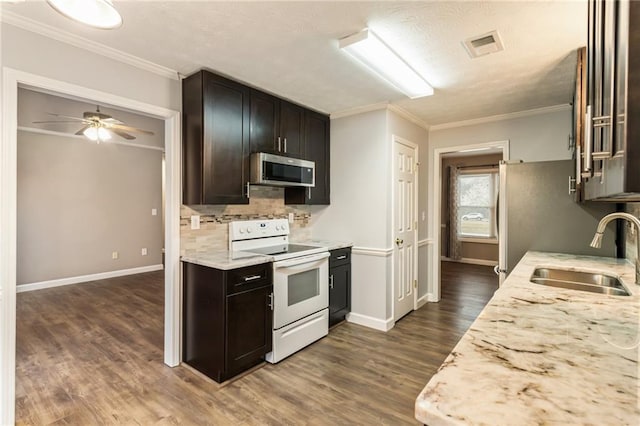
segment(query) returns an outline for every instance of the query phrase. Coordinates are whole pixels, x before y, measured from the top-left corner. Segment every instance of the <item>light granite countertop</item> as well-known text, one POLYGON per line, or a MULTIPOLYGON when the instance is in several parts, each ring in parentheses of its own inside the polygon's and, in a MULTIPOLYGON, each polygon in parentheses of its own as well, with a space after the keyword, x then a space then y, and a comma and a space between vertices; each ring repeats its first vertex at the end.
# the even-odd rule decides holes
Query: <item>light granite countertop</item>
MULTIPOLYGON (((187 250, 181 257, 182 261, 223 270, 227 270, 245 267, 274 261, 273 256, 263 255, 240 251, 232 252, 226 249, 215 249, 199 250, 187 250)), ((325 240, 303 240, 301 241, 291 241, 291 243, 304 244, 321 247, 325 247, 329 250, 353 246, 351 243, 325 240)))
POLYGON ((529 252, 522 259, 419 395, 415 405, 415 416, 418 421, 431 426, 480 424, 487 425, 516 425, 549 424, 640 425, 639 347, 640 337, 640 286, 634 284, 634 267, 624 260, 550 253, 529 252), (529 279, 536 266, 604 272, 620 277, 632 296, 613 296, 549 287, 530 283, 529 279))

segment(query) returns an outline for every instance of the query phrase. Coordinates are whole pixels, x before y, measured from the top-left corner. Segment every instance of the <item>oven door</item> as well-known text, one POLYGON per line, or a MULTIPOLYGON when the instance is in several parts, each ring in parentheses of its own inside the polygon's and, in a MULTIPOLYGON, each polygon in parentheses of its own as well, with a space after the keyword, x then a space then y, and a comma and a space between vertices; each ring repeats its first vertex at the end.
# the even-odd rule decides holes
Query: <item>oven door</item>
POLYGON ((273 319, 274 329, 278 329, 291 323, 328 307, 328 264, 329 252, 275 262, 273 279, 274 283, 274 314, 273 319))

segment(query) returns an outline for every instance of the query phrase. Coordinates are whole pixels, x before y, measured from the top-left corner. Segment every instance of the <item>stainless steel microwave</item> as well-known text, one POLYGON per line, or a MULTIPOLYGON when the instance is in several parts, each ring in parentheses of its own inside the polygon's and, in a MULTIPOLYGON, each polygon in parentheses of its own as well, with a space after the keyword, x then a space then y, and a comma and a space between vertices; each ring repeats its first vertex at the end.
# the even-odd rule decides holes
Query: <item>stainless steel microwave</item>
POLYGON ((251 155, 251 184, 256 184, 276 186, 290 186, 315 187, 315 163, 311 161, 265 153, 255 153, 251 155))

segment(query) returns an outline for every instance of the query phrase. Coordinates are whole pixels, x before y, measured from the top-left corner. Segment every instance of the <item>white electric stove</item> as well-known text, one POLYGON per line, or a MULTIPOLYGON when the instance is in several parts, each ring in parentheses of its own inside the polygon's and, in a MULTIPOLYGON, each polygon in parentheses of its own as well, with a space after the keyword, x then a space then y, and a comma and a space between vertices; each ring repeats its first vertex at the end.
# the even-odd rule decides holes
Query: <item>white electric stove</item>
POLYGON ((328 334, 328 262, 329 254, 327 248, 289 243, 290 226, 286 219, 274 219, 270 220, 237 221, 229 223, 229 251, 242 251, 274 257, 273 270, 274 299, 273 308, 273 349, 266 357, 267 362, 276 363, 328 334))

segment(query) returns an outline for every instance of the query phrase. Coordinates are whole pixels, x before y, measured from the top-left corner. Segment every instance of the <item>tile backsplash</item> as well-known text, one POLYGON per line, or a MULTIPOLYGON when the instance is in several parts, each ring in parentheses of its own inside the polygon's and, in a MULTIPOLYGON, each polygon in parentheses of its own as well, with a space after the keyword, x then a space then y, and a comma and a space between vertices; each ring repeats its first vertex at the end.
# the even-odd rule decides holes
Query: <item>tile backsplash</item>
POLYGON ((251 190, 250 204, 244 205, 203 205, 181 206, 180 220, 181 240, 181 254, 186 250, 226 249, 228 245, 228 223, 232 221, 244 220, 288 218, 289 213, 294 213, 294 223, 290 225, 290 240, 299 241, 312 237, 309 225, 311 214, 302 206, 290 206, 284 204, 284 188, 253 186, 251 190), (190 215, 200 215, 200 229, 192 230, 190 226, 190 215))
MULTIPOLYGON (((626 258, 633 262, 637 259, 638 255, 636 252, 637 245, 636 244, 637 238, 639 238, 637 230, 632 233, 631 228, 632 228, 631 224, 626 225, 625 240, 625 248, 626 258)), ((640 203, 639 202, 635 203, 626 203, 626 212, 630 213, 637 217, 640 217, 640 203)))

